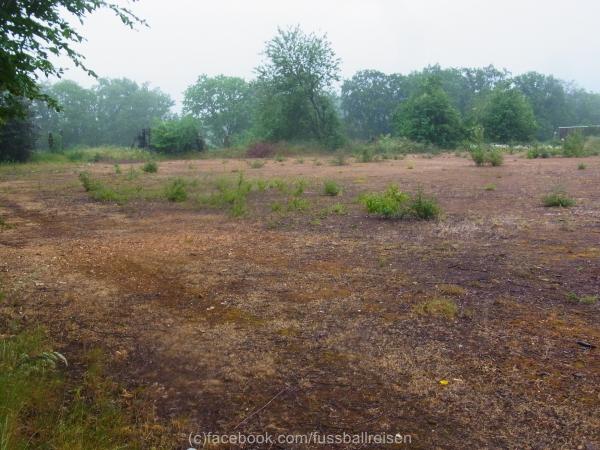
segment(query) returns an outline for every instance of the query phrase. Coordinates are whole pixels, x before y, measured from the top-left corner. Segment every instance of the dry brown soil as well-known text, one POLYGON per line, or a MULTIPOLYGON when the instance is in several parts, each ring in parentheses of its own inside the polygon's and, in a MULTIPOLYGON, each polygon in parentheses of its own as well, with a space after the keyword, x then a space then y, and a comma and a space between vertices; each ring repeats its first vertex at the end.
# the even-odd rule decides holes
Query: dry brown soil
POLYGON ((305 178, 309 183, 304 196, 311 204, 308 212, 271 213, 272 193, 251 192, 247 217, 234 219, 224 211, 163 201, 135 201, 122 206, 90 200, 76 176, 83 169, 99 177, 110 177, 112 164, 33 166, 0 172, 0 213, 12 227, 0 231, 0 276, 8 297, 0 307, 3 323, 13 320, 45 324, 59 350, 77 365, 85 350, 99 346, 109 355, 109 373, 130 393, 144 399, 156 411, 157 429, 172 436, 173 448, 185 448, 188 431, 300 433, 381 432, 411 434, 412 448, 596 448, 600 443, 600 348, 585 348, 580 341, 600 347, 600 305, 571 302, 566 295, 600 295, 600 160, 596 158, 529 160, 510 155, 502 168, 477 168, 468 159, 445 155, 333 166, 323 157, 319 166, 313 160, 269 162, 262 168, 252 170, 244 160, 163 161, 154 181, 178 175, 208 177, 244 170, 247 178, 305 178), (388 221, 368 216, 355 199, 361 192, 381 190, 392 182, 411 192, 421 188, 437 197, 445 214, 437 222, 388 221), (541 197, 559 183, 578 201, 574 208, 543 208, 541 197), (459 307, 454 319, 419 313, 419 306, 436 298, 448 299, 459 307), (325 197, 320 191, 324 179, 335 179, 345 190, 339 198, 325 197), (337 201, 349 210, 345 215, 321 213, 337 201), (576 170, 579 162, 586 162, 587 170, 576 170))

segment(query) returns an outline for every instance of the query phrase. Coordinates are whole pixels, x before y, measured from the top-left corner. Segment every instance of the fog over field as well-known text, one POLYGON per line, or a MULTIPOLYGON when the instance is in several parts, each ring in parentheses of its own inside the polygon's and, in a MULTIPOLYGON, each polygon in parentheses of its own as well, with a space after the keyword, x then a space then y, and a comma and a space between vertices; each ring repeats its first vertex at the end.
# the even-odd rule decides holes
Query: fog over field
MULTIPOLYGON (((291 2, 274 0, 226 0, 218 2, 191 0, 150 0, 132 4, 132 10, 148 22, 149 28, 139 27, 135 33, 121 26, 109 11, 101 11, 87 19, 83 28, 88 41, 79 47, 89 63, 101 77, 127 77, 139 82, 150 81, 180 102, 183 90, 193 82, 199 73, 232 75, 252 78, 265 42, 275 34, 278 26, 285 27, 298 24, 307 32, 327 33, 342 62, 342 76, 347 79, 358 70, 369 68, 388 73, 408 73, 438 62, 442 67, 479 67, 491 64, 517 74, 532 71, 551 74, 560 79, 576 81, 582 88, 600 91, 600 59, 595 57, 600 46, 600 34, 595 32, 600 11, 600 1, 578 0, 574 2, 521 0, 486 2, 472 0, 374 1, 340 0, 291 2)), ((79 70, 72 70, 65 76, 88 86, 94 82, 79 70)))

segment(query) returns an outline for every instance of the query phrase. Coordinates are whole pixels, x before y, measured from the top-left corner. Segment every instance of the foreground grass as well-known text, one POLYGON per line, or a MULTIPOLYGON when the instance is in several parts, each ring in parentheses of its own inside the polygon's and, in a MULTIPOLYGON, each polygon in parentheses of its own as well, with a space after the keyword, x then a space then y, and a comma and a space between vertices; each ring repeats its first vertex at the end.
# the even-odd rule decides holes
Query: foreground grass
POLYGON ((38 329, 33 331, 22 331, 15 335, 0 338, 0 450, 15 450, 35 448, 62 449, 98 449, 139 448, 132 427, 128 425, 128 418, 116 400, 116 388, 105 375, 103 356, 98 350, 86 354, 86 370, 81 381, 75 384, 68 382, 65 372, 67 362, 62 355, 53 352, 43 331, 38 329))

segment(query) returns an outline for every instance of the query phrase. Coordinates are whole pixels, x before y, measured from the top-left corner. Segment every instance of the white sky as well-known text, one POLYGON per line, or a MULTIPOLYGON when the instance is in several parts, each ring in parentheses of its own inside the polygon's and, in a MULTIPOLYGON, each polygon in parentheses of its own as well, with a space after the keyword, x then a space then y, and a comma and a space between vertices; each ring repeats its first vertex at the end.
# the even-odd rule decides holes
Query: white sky
MULTIPOLYGON (((183 90, 202 73, 236 75, 252 79, 254 68, 260 61, 264 43, 276 33, 277 26, 300 25, 305 31, 326 32, 342 62, 343 77, 349 77, 356 71, 367 68, 390 72, 407 73, 437 62, 445 67, 494 65, 518 73, 533 70, 576 82, 584 88, 600 92, 600 0, 544 1, 518 0, 295 0, 141 0, 130 6, 137 14, 147 20, 150 28, 138 27, 137 31, 130 31, 108 12, 99 12, 89 18, 82 29, 88 41, 80 47, 90 67, 103 77, 126 77, 159 87, 180 102, 183 90)), ((88 86, 94 83, 76 69, 72 69, 64 76, 88 86)))

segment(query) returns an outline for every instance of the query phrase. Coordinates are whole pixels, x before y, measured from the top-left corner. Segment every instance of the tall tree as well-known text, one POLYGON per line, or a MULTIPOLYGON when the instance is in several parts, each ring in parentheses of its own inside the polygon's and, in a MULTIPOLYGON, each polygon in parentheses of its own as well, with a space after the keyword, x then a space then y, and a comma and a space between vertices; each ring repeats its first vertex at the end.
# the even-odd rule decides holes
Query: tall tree
POLYGON ((124 24, 131 27, 136 23, 142 22, 130 10, 110 1, 100 0, 0 0, 0 122, 25 112, 21 98, 42 100, 54 107, 58 106, 57 100, 43 92, 38 85, 39 75, 61 77, 64 70, 53 62, 53 56, 66 55, 76 65, 91 75, 95 76, 94 72, 86 67, 83 56, 72 48, 74 44, 82 42, 84 37, 73 27, 71 17, 81 21, 90 14, 100 9, 108 9, 114 12, 124 24))
POLYGON ((154 122, 168 117, 173 102, 169 96, 158 89, 152 89, 146 84, 141 85, 129 79, 101 79, 98 84, 89 89, 80 86, 75 82, 66 80, 44 87, 46 92, 61 103, 61 111, 55 111, 41 102, 35 102, 34 122, 40 133, 39 147, 44 148, 47 141, 48 134, 52 133, 56 147, 68 148, 79 145, 89 146, 100 145, 131 145, 140 129, 150 127, 154 122))
POLYGON ((0 162, 6 161, 13 162, 23 162, 29 159, 35 143, 35 134, 33 125, 30 114, 29 103, 24 100, 20 100, 22 104, 18 107, 25 113, 18 116, 13 117, 0 124, 0 162))
POLYGON ((335 108, 330 95, 334 82, 339 81, 340 61, 336 56, 326 36, 318 36, 312 33, 307 35, 297 26, 285 30, 279 29, 277 35, 267 43, 265 51, 266 61, 257 70, 262 87, 259 92, 263 94, 259 106, 263 110, 258 113, 264 128, 268 130, 273 138, 293 139, 310 137, 325 143, 333 144, 339 136, 339 122, 335 108))
POLYGON ((464 132, 459 111, 452 104, 449 97, 442 88, 440 80, 436 77, 429 77, 423 84, 418 92, 414 94, 405 102, 401 103, 394 118, 396 133, 416 141, 434 144, 442 148, 454 148, 464 136, 464 132))
POLYGON ((122 79, 100 79, 94 90, 96 98, 96 119, 99 135, 97 144, 131 145, 139 129, 150 127, 156 119, 164 119, 169 113, 173 102, 169 95, 156 88, 151 89, 147 83, 140 85, 136 82, 122 77, 122 79))
POLYGON ((57 111, 49 107, 43 102, 34 102, 33 114, 35 123, 39 133, 38 147, 45 148, 48 142, 48 135, 51 134, 56 149, 72 147, 78 145, 94 145, 98 143, 98 124, 96 120, 96 96, 93 90, 84 88, 72 80, 63 80, 50 85, 44 86, 43 91, 57 100, 61 106, 61 110, 57 111))
POLYGON ((530 104, 520 91, 514 88, 500 86, 496 88, 490 96, 481 113, 481 123, 484 128, 485 138, 491 141, 500 143, 521 142, 528 142, 532 140, 536 133, 537 127, 533 110, 530 104))
POLYGON ((391 120, 394 112, 400 102, 407 96, 406 90, 403 85, 404 77, 398 74, 388 75, 375 70, 364 70, 357 73, 343 83, 341 93, 341 107, 347 131, 351 137, 367 139, 390 133, 392 132, 391 120))
POLYGON ((541 140, 551 139, 554 133, 558 127, 565 124, 568 120, 567 99, 563 83, 552 76, 548 76, 535 72, 529 72, 513 78, 513 82, 516 88, 525 96, 532 107, 538 125, 537 138, 541 140))
POLYGON ((183 104, 185 113, 190 114, 201 120, 209 133, 209 137, 219 145, 229 146, 233 136, 240 134, 250 127, 252 118, 253 97, 250 85, 243 78, 220 75, 212 78, 205 75, 201 75, 194 85, 187 88, 184 94, 183 104))

